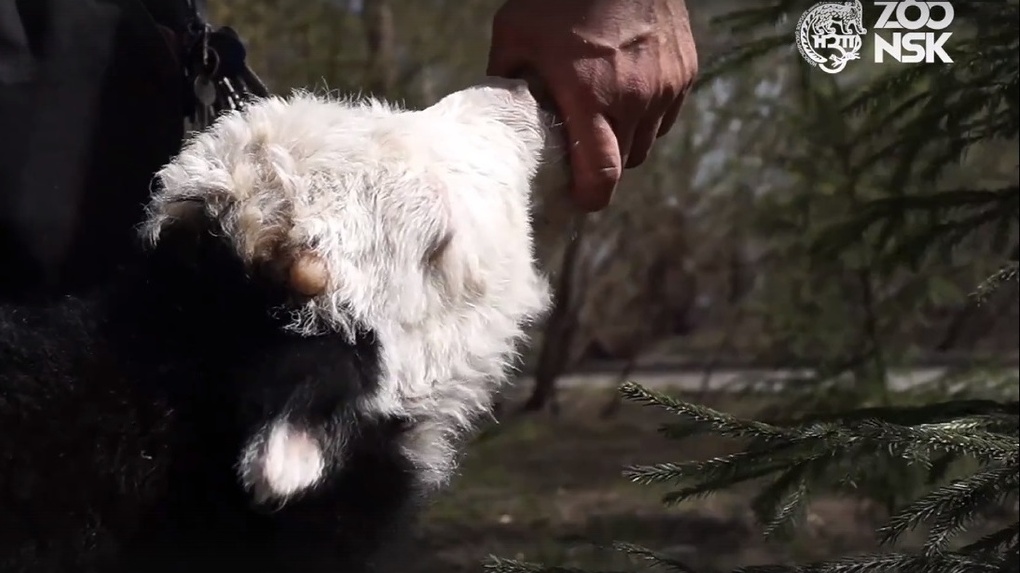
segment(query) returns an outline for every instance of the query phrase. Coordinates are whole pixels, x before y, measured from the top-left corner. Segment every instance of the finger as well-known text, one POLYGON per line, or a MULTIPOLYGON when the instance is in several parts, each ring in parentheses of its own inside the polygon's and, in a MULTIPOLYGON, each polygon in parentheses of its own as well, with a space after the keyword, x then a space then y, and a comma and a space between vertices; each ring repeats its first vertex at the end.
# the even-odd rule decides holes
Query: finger
POLYGON ((610 117, 609 122, 610 126, 617 140, 621 166, 625 166, 632 151, 636 129, 633 123, 627 124, 614 120, 610 117))
POLYGON ((657 130, 657 137, 662 137, 668 133, 676 123, 684 102, 684 97, 682 96, 676 98, 663 115, 659 126, 657 130))
POLYGON ((628 169, 636 167, 644 163, 650 154, 650 151, 658 135, 662 121, 661 117, 652 116, 643 121, 638 126, 634 133, 633 142, 627 155, 625 161, 625 165, 628 169))
POLYGON ((573 191, 574 199, 579 208, 589 212, 598 211, 605 208, 610 203, 613 193, 622 173, 622 163, 619 144, 611 125, 604 115, 596 113, 584 114, 565 112, 568 117, 566 127, 571 142, 570 157, 573 176, 573 191))
POLYGON ((486 72, 488 76, 511 77, 516 77, 524 66, 524 57, 520 48, 522 44, 515 36, 511 29, 501 25, 498 16, 494 21, 486 72))
POLYGON ((573 201, 580 209, 591 212, 601 210, 608 205, 622 172, 622 165, 619 142, 607 116, 601 111, 606 108, 606 98, 599 88, 607 84, 601 77, 606 71, 599 61, 574 62, 567 70, 550 70, 548 90, 562 116, 567 134, 572 176, 573 201))
POLYGON ((491 76, 509 78, 516 78, 521 74, 525 66, 523 57, 511 47, 507 47, 502 44, 493 44, 490 49, 489 59, 486 70, 486 75, 491 76))

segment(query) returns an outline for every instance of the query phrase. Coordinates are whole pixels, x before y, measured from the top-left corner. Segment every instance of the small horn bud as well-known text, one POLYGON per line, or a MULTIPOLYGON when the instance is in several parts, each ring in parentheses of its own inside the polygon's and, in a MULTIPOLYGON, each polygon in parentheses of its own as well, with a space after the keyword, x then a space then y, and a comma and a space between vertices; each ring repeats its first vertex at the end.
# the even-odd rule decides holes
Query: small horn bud
POLYGON ((325 292, 329 279, 328 272, 325 262, 319 257, 311 253, 303 253, 296 258, 289 270, 288 282, 291 289, 299 294, 310 297, 317 296, 325 292))

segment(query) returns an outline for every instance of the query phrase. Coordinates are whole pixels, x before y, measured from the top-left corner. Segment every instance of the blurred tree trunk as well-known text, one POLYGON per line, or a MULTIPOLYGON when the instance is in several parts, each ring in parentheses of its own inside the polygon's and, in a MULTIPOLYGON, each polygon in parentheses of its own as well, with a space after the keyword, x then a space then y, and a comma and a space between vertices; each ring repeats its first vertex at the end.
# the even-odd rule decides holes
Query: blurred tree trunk
POLYGON ((578 330, 579 320, 575 302, 576 294, 575 280, 578 274, 580 246, 584 238, 584 223, 585 219, 581 219, 576 231, 576 235, 565 248, 558 279, 554 292, 554 304, 546 323, 534 375, 535 383, 533 391, 530 397, 520 409, 524 412, 541 411, 549 407, 555 415, 559 409, 556 400, 556 382, 570 364, 572 343, 578 330))
POLYGON ((616 382, 612 388, 612 394, 610 399, 601 409, 599 415, 600 419, 608 419, 614 417, 619 411, 622 405, 622 396, 619 389, 630 377, 637 365, 641 354, 636 352, 630 356, 621 370, 617 377, 616 382))
POLYGON ((420 96, 424 105, 428 106, 433 104, 439 100, 439 97, 433 71, 430 66, 425 66, 420 75, 420 96))
POLYGON ((396 36, 392 6, 388 0, 364 0, 362 15, 368 53, 366 64, 366 88, 372 93, 379 96, 386 96, 392 94, 396 86, 397 70, 395 55, 396 36))

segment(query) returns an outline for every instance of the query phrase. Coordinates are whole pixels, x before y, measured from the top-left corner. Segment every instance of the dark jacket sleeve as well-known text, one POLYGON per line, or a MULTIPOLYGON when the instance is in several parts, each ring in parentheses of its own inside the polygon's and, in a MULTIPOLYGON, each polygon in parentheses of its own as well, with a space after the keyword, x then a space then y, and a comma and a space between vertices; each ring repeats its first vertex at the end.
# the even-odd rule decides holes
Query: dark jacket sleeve
POLYGON ((0 3, 0 296, 23 293, 64 292, 94 283, 134 253, 134 233, 154 172, 177 152, 183 133, 183 83, 178 51, 172 36, 157 26, 154 13, 174 28, 185 0, 8 0, 0 3))

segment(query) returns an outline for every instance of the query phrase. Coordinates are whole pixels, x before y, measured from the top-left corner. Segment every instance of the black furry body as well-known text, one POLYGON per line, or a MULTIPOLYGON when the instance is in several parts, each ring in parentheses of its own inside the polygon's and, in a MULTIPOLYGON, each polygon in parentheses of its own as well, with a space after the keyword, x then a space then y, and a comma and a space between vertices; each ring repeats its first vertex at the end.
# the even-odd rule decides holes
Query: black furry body
POLYGON ((56 300, 0 304, 0 571, 11 573, 350 572, 374 571, 377 549, 397 535, 414 503, 412 469, 395 444, 405 427, 401 420, 368 419, 356 410, 355 399, 373 391, 379 379, 377 345, 371 333, 362 333, 353 345, 337 337, 301 338, 283 331, 268 311, 282 301, 277 290, 249 279, 231 254, 214 245, 187 261, 154 253, 93 293, 56 300), (258 507, 241 487, 236 466, 247 438, 282 412, 307 425, 348 437, 342 458, 325 484, 281 507, 258 507))

